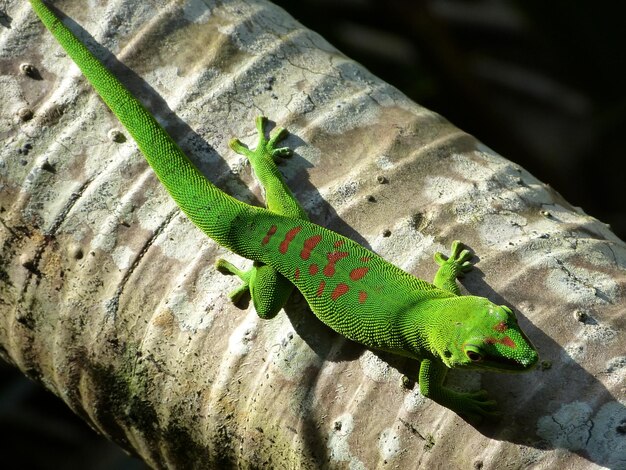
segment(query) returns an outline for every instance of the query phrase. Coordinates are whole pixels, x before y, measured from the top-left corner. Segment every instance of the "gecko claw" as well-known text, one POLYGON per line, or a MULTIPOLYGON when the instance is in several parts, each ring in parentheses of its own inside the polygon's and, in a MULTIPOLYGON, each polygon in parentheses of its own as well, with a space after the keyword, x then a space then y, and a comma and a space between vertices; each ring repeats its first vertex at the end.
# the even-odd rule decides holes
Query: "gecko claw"
POLYGON ((287 137, 288 132, 285 128, 277 127, 268 140, 265 134, 265 129, 268 119, 264 116, 259 116, 256 118, 257 138, 257 144, 255 148, 251 149, 236 138, 231 139, 229 143, 230 148, 237 153, 246 157, 250 161, 261 158, 271 158, 275 161, 279 158, 285 158, 291 156, 293 152, 289 147, 276 147, 276 145, 287 137))
POLYGON ((293 154, 293 150, 287 147, 280 147, 282 148, 277 148, 273 150, 272 151, 272 156, 274 159, 279 158, 286 158, 291 157, 293 154))
POLYGON ((452 243, 451 249, 451 253, 449 257, 440 252, 436 252, 434 255, 434 259, 437 264, 441 266, 448 264, 453 267, 457 277, 462 277, 464 273, 470 271, 473 267, 471 260, 474 257, 470 250, 466 249, 460 241, 456 240, 452 243))
POLYGON ((251 271, 242 271, 231 263, 221 258, 216 261, 215 266, 220 273, 227 275, 235 275, 243 281, 241 285, 230 292, 228 295, 234 305, 238 305, 250 290, 250 281, 251 271))
POLYGON ((479 424, 484 420, 494 420, 500 418, 501 413, 497 408, 497 401, 488 398, 488 393, 484 390, 478 390, 478 391, 466 393, 459 393, 460 405, 458 413, 469 421, 474 424, 479 424))
POLYGON ((245 156, 249 159, 253 152, 244 144, 238 139, 236 138, 232 138, 229 142, 229 146, 232 150, 238 154, 245 156))

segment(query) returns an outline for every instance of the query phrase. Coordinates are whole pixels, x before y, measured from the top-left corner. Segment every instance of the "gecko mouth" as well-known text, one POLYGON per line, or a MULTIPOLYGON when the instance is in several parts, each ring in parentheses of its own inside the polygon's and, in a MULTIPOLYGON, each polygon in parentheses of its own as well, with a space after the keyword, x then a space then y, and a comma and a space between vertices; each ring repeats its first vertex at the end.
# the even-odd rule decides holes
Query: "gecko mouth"
POLYGON ((534 359, 523 362, 499 356, 487 356, 480 364, 476 364, 477 368, 486 369, 492 369, 507 372, 524 372, 529 370, 537 362, 538 358, 536 355, 534 359))

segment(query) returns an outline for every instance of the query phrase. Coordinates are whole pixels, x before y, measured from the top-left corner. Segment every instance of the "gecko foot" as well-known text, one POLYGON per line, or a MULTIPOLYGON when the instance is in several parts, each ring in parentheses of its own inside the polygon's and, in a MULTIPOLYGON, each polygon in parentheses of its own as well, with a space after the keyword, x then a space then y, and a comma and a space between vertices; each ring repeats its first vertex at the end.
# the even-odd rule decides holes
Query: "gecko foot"
POLYGON ((479 424, 485 419, 494 420, 500 418, 501 414, 497 409, 497 403, 495 400, 489 399, 487 392, 483 390, 466 393, 458 393, 458 413, 472 423, 479 424))
POLYGON ((471 270, 473 266, 470 260, 473 256, 469 250, 459 241, 455 240, 452 244, 450 258, 439 252, 435 253, 434 258, 438 265, 442 266, 447 265, 450 269, 451 267, 456 277, 462 277, 467 272, 471 270))
POLYGON ((279 158, 285 158, 291 156, 293 152, 289 147, 277 147, 278 143, 286 138, 288 131, 281 127, 276 128, 268 140, 265 134, 265 129, 268 119, 264 116, 260 116, 256 118, 256 125, 258 138, 257 145, 254 150, 250 149, 237 138, 232 139, 229 143, 230 148, 237 153, 246 157, 250 160, 257 158, 271 158, 275 161, 279 158))
POLYGON ((230 292, 229 293, 229 297, 233 303, 233 304, 238 305, 242 300, 250 291, 250 279, 252 270, 246 271, 242 271, 231 263, 221 258, 216 261, 215 266, 220 273, 227 275, 235 275, 240 278, 243 282, 240 286, 230 292))
POLYGON ((448 408, 454 411, 469 422, 475 425, 481 424, 484 420, 496 420, 500 418, 501 414, 497 408, 497 402, 489 398, 488 393, 484 390, 480 390, 472 392, 459 392, 444 388, 435 396, 430 397, 435 401, 448 408))

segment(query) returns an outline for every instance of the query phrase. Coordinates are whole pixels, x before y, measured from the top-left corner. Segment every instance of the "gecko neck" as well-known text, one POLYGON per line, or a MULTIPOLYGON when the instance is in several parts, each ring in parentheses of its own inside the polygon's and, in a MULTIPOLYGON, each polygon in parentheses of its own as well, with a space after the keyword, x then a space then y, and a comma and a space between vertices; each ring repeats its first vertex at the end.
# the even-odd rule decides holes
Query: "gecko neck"
POLYGON ((449 365, 448 358, 450 354, 449 346, 459 340, 459 326, 472 320, 472 305, 479 303, 484 303, 487 299, 471 296, 449 296, 451 297, 421 299, 403 313, 401 321, 402 328, 401 333, 407 348, 414 353, 416 358, 436 358, 449 365))

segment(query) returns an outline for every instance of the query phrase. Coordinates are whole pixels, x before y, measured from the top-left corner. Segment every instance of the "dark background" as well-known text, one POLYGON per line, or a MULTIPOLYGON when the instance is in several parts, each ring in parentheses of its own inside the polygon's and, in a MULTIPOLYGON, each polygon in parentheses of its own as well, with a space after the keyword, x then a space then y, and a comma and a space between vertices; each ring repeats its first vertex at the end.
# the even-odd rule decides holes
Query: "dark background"
MULTIPOLYGON (((626 133, 626 93, 624 88, 626 25, 619 2, 547 0, 390 0, 281 0, 275 1, 308 27, 316 31, 349 56, 421 104, 437 112, 559 191, 568 201, 610 225, 619 237, 626 240, 626 220, 623 199, 626 170, 622 138, 626 133)), ((5 462, 13 460, 23 469, 143 469, 141 462, 126 456, 117 447, 97 435, 70 412, 62 402, 12 369, 0 365, 0 428, 9 434, 0 441, 0 452, 5 462)))
POLYGON ((308 27, 318 32, 346 55, 360 62, 376 75, 394 85, 418 103, 437 112, 505 157, 521 165, 557 190, 572 204, 608 224, 621 239, 626 239, 626 209, 624 205, 626 163, 623 139, 626 134, 626 53, 626 21, 621 1, 605 2, 550 0, 274 0, 308 27))

